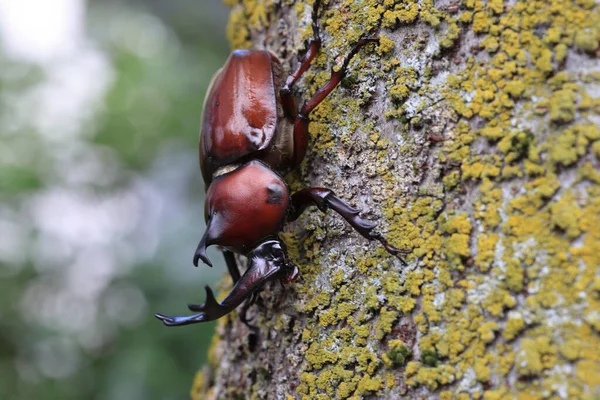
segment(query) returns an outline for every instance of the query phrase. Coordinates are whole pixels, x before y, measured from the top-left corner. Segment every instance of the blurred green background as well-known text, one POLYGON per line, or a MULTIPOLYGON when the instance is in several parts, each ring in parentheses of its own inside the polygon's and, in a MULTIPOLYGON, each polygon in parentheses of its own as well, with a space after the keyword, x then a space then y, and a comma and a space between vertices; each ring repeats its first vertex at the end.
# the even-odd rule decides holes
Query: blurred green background
POLYGON ((180 328, 165 328, 152 313, 186 314, 186 303, 203 301, 203 284, 213 284, 224 271, 220 255, 213 249, 209 255, 218 266, 194 268, 191 259, 203 232, 203 185, 198 166, 197 141, 203 96, 213 73, 222 65, 230 50, 223 36, 228 11, 220 0, 136 1, 78 0, 0 0, 0 399, 186 399, 195 372, 203 365, 214 326, 210 323, 180 328))

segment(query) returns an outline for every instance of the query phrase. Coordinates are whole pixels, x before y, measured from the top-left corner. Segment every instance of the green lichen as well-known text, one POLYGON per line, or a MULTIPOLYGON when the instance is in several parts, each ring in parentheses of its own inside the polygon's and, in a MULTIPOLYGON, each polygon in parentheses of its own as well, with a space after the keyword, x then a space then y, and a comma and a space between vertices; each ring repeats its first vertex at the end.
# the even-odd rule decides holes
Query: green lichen
POLYGON ((391 340, 388 344, 390 350, 382 356, 382 360, 386 367, 391 368, 400 368, 405 366, 412 354, 412 351, 404 345, 404 343, 400 340, 391 340))
POLYGON ((438 362, 438 356, 436 351, 434 350, 426 350, 422 352, 421 357, 421 362, 425 365, 431 367, 433 367, 437 366, 438 362))

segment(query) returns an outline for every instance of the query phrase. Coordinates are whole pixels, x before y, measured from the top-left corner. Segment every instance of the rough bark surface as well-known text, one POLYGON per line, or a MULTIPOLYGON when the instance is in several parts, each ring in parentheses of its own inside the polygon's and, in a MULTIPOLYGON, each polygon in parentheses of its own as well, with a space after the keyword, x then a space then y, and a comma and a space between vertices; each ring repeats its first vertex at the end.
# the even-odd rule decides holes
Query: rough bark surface
MULTIPOLYGON (((375 243, 368 243, 334 213, 308 212, 283 234, 293 260, 301 267, 302 279, 287 287, 269 286, 263 293, 264 306, 249 309, 260 331, 253 333, 234 314, 219 321, 208 365, 199 373, 191 393, 194 398, 342 399, 379 398, 600 398, 600 122, 599 5, 593 0, 327 0, 320 21, 324 41, 322 50, 298 87, 305 99, 329 78, 329 70, 366 31, 378 32, 382 43, 359 52, 341 86, 312 115, 310 151, 301 169, 287 177, 293 189, 325 185, 365 212, 363 216, 379 222, 379 228, 395 246, 412 250, 406 268, 375 243)), ((233 48, 267 47, 293 67, 310 34, 311 1, 226 0, 233 7, 228 32, 233 48)))

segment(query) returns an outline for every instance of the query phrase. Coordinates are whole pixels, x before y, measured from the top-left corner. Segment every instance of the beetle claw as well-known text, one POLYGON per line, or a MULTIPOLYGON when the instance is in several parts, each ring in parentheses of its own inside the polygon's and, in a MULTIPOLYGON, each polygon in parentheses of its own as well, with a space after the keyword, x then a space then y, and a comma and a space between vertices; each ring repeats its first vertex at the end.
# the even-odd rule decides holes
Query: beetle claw
POLYGON ((370 233, 371 238, 379 241, 383 245, 387 252, 398 258, 404 266, 408 265, 401 255, 406 255, 411 253, 411 250, 403 249, 399 249, 389 244, 385 238, 381 234, 377 233, 370 233))
POLYGON ((251 329, 256 328, 255 326, 250 324, 253 320, 254 320, 255 316, 247 317, 247 309, 243 309, 240 313, 239 318, 241 322, 249 328, 251 329))

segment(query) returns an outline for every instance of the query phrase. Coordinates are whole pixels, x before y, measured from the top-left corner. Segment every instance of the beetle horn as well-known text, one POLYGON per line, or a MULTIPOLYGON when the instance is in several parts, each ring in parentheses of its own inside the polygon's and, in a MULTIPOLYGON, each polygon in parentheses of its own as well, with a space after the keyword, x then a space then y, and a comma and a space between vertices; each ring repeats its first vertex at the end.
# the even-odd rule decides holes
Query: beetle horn
POLYGON ((198 267, 198 262, 200 258, 205 264, 206 264, 210 267, 212 267, 213 266, 209 259, 208 259, 206 254, 207 242, 207 235, 208 231, 207 231, 202 238, 195 252, 193 262, 194 266, 198 267))
POLYGON ((198 306, 196 305, 189 305, 188 307, 197 311, 202 311, 197 314, 189 316, 168 316, 161 314, 155 314, 155 317, 159 319, 167 326, 180 326, 215 320, 228 313, 233 310, 218 304, 210 287, 205 285, 206 295, 206 300, 204 304, 198 306))
POLYGON ((204 234, 195 252, 193 260, 193 263, 197 268, 199 259, 200 259, 211 268, 213 265, 207 257, 206 252, 207 247, 211 245, 210 235, 211 229, 210 230, 212 218, 207 221, 207 226, 204 234))
POLYGON ((242 277, 238 280, 229 294, 221 303, 217 302, 210 287, 206 286, 206 301, 200 305, 188 305, 189 310, 199 313, 191 316, 168 316, 160 314, 154 315, 168 326, 179 326, 215 320, 231 312, 254 293, 264 286, 270 280, 280 278, 282 273, 287 275, 295 266, 289 262, 280 242, 271 240, 261 244, 248 255, 249 261, 249 267, 242 277))

